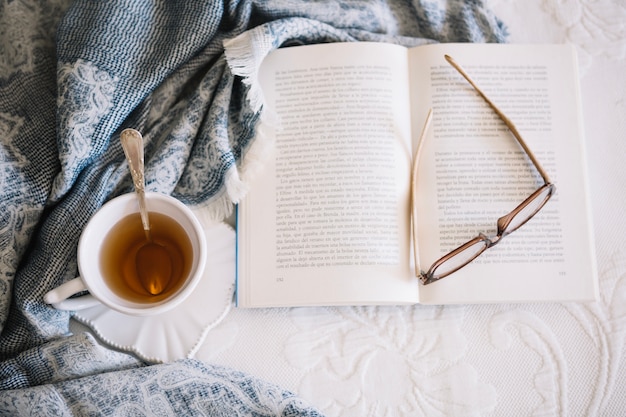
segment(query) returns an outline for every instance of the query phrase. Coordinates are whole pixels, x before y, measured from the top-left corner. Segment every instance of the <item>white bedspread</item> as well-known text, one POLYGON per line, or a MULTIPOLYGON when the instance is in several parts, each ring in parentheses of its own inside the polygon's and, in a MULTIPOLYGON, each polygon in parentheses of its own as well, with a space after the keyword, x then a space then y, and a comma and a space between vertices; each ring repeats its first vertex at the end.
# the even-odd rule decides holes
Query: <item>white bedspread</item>
POLYGON ((579 53, 590 185, 602 299, 595 303, 486 305, 434 307, 308 308, 251 310, 233 309, 221 324, 211 330, 195 355, 198 359, 229 366, 259 376, 294 391, 329 415, 346 416, 495 415, 499 416, 560 415, 565 416, 622 415, 626 409, 626 197, 626 6, 622 0, 533 0, 523 1, 490 0, 491 5, 509 29, 511 43, 574 43, 579 53))

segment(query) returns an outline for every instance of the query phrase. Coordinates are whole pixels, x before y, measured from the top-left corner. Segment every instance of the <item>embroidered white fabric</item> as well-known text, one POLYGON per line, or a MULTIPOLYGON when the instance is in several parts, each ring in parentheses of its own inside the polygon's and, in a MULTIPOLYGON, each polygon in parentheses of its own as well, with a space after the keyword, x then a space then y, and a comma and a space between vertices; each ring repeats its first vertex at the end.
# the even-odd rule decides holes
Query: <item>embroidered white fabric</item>
POLYGON ((226 319, 210 332, 195 357, 248 372, 292 390, 330 416, 440 416, 619 415, 626 410, 626 220, 622 212, 626 206, 626 55, 626 4, 620 0, 532 0, 521 2, 490 0, 486 2, 510 29, 510 43, 573 43, 578 48, 590 185, 602 299, 595 303, 446 306, 263 309, 255 310, 233 309, 226 319))

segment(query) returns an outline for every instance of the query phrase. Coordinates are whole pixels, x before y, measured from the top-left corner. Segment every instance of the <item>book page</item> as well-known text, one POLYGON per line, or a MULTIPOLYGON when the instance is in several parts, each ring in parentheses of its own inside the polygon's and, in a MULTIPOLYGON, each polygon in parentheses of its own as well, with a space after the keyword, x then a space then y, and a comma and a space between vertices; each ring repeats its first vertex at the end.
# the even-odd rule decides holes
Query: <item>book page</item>
POLYGON ((238 224, 239 245, 238 306, 416 303, 418 286, 415 279, 410 279, 409 260, 408 182, 411 157, 407 62, 405 48, 392 45, 360 43, 316 45, 281 49, 272 53, 262 64, 260 78, 267 105, 265 110, 276 116, 280 124, 272 133, 276 140, 274 156, 261 177, 253 183, 249 195, 240 205, 238 224))
POLYGON ((414 97, 431 99, 412 102, 414 121, 420 127, 429 108, 433 107, 433 123, 420 157, 418 213, 420 268, 427 271, 434 261, 482 232, 489 237, 496 236, 496 220, 511 211, 543 183, 538 173, 506 126, 460 74, 444 60, 444 54, 451 55, 487 95, 513 122, 556 186, 556 193, 541 211, 526 224, 457 272, 422 289, 421 303, 455 303, 593 299, 597 291, 593 241, 587 193, 577 66, 573 48, 570 46, 465 45, 432 45, 411 49, 410 54, 412 85, 430 85, 426 90, 415 87, 412 93, 414 97))

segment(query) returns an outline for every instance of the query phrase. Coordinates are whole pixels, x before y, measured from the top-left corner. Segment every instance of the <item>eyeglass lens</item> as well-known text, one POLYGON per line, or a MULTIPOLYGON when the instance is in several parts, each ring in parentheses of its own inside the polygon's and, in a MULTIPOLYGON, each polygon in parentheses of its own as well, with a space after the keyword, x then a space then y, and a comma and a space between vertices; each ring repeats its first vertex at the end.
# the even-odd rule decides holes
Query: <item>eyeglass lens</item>
POLYGON ((538 190, 513 211, 514 215, 504 229, 499 231, 500 233, 505 235, 514 231, 523 225, 539 211, 547 201, 551 195, 553 189, 547 185, 538 190))
POLYGON ((466 265, 487 249, 489 245, 489 239, 485 236, 480 236, 459 247, 435 263, 428 275, 429 280, 436 280, 444 277, 452 273, 466 265))

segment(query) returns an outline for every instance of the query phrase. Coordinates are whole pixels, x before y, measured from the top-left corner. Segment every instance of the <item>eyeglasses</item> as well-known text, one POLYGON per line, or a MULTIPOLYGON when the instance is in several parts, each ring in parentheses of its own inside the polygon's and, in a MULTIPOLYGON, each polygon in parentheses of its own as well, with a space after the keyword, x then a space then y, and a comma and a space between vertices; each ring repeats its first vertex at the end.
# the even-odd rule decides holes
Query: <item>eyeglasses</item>
POLYGON ((543 208, 555 191, 555 185, 551 183, 549 177, 523 139, 514 124, 502 112, 482 91, 456 61, 451 57, 445 54, 445 59, 467 80, 476 91, 495 112, 505 124, 524 151, 542 178, 544 183, 520 204, 510 212, 497 220, 497 232, 495 236, 489 237, 482 233, 440 258, 425 272, 419 268, 419 259, 417 247, 417 222, 416 197, 418 162, 424 140, 432 119, 432 108, 429 112, 419 139, 419 143, 412 169, 412 179, 411 212, 415 267, 416 275, 424 285, 429 284, 447 276, 467 265, 488 249, 500 242, 502 238, 513 232, 522 226, 543 208))

